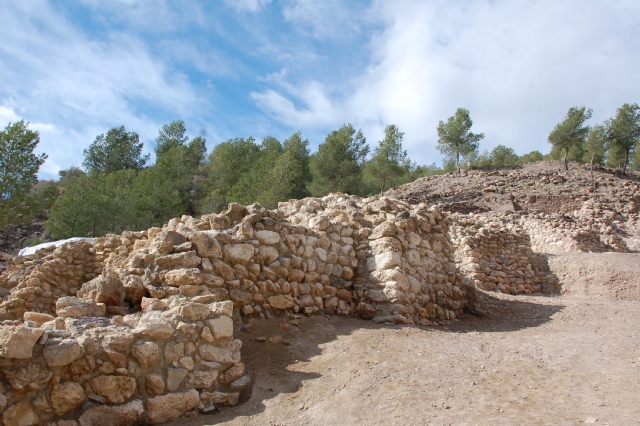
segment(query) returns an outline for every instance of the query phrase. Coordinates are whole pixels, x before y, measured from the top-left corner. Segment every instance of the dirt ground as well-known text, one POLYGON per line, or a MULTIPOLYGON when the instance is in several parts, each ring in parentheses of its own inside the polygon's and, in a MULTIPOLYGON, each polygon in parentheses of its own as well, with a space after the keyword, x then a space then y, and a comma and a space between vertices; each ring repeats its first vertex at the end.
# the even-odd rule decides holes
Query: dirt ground
POLYGON ((579 424, 640 425, 640 347, 639 343, 640 302, 568 295, 555 297, 537 296, 516 296, 482 293, 488 313, 481 317, 469 313, 450 325, 435 327, 378 325, 362 320, 334 317, 301 317, 299 327, 284 318, 253 322, 249 332, 237 332, 243 343, 243 360, 250 368, 255 380, 252 399, 235 407, 223 409, 217 414, 184 420, 172 424, 193 426, 211 424, 240 425, 290 425, 383 424, 483 425, 506 424, 574 425, 579 424), (274 336, 282 336, 283 343, 258 342, 274 336))

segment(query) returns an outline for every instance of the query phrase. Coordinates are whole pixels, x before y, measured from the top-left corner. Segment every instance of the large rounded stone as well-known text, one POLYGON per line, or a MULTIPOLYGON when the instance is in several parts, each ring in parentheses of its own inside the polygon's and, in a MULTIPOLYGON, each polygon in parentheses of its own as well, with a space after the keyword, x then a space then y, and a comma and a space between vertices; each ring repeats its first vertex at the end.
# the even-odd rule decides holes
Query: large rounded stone
POLYGON ((89 384, 95 393, 106 398, 107 402, 111 403, 120 404, 131 398, 136 388, 136 382, 134 378, 125 376, 102 375, 89 380, 89 384))
POLYGON ((73 410, 83 402, 86 398, 86 396, 82 386, 75 382, 66 382, 58 385, 54 385, 51 394, 51 404, 56 415, 59 416, 63 415, 73 410))

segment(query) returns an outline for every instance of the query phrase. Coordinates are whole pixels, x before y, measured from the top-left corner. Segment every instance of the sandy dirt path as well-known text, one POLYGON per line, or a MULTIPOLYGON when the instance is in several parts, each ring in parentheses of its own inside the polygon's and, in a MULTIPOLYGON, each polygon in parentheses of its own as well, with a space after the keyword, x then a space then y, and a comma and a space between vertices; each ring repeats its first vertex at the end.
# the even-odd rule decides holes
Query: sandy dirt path
POLYGON ((494 425, 498 424, 575 425, 582 424, 613 425, 640 425, 640 302, 569 296, 562 297, 486 295, 488 313, 481 317, 469 314, 449 326, 431 327, 380 325, 367 321, 334 317, 301 318, 299 326, 293 326, 285 318, 254 322, 250 332, 237 332, 244 343, 242 356, 255 378, 253 394, 249 401, 211 416, 204 416, 173 423, 192 426, 211 424, 240 425, 334 425, 358 424, 406 425, 494 425), (258 342, 255 338, 281 335, 285 343, 258 342))

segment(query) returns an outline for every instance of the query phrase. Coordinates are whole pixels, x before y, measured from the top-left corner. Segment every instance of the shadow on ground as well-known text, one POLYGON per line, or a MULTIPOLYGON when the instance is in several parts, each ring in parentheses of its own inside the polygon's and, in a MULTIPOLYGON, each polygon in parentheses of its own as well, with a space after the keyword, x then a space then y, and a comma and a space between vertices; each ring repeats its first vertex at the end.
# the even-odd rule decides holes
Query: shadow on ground
POLYGON ((172 425, 199 426, 251 417, 264 411, 266 401, 284 393, 294 394, 304 386, 306 381, 320 378, 322 374, 299 371, 301 366, 323 353, 325 345, 366 329, 374 331, 385 330, 396 332, 409 327, 427 333, 509 332, 539 326, 549 321, 551 316, 562 310, 563 306, 553 303, 553 297, 538 296, 512 296, 478 291, 478 306, 482 306, 481 315, 468 313, 447 325, 439 326, 429 326, 378 324, 361 319, 323 316, 301 317, 298 325, 285 317, 276 317, 269 320, 253 320, 235 332, 236 337, 243 341, 242 358, 254 380, 253 393, 249 400, 234 407, 223 408, 215 414, 172 422, 172 425))

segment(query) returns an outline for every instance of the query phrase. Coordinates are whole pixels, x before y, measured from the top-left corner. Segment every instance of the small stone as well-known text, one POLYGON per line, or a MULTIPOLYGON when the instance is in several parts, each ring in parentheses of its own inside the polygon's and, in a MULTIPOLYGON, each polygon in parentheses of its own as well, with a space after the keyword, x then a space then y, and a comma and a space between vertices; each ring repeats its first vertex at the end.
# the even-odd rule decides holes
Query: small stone
POLYGON ((39 424, 39 419, 37 415, 34 411, 28 399, 25 398, 10 407, 3 412, 2 419, 5 426, 33 426, 39 424))
POLYGON ((156 363, 159 357, 159 349, 158 345, 154 342, 139 342, 132 346, 131 353, 136 360, 142 368, 147 368, 151 366, 156 363))
POLYGON ((185 413, 200 405, 201 401, 200 396, 197 390, 194 389, 187 392, 170 394, 147 399, 147 410, 150 424, 157 424, 170 421, 176 419, 185 413))
POLYGON ((206 321, 207 326, 211 329, 213 336, 216 340, 229 339, 233 339, 233 320, 229 317, 225 316, 221 316, 221 317, 211 320, 206 321))
POLYGON ((28 359, 32 358, 32 351, 36 343, 44 333, 44 329, 26 327, 4 326, 0 326, 0 358, 15 359, 28 359))
POLYGON ((149 374, 145 377, 145 384, 147 392, 152 395, 159 395, 164 393, 165 385, 163 378, 158 374, 153 373, 149 374))
POLYGON ((93 378, 88 382, 95 393, 106 398, 107 402, 111 403, 120 404, 131 398, 136 389, 136 382, 134 378, 125 376, 102 375, 93 378))
POLYGON ((246 369, 244 363, 238 363, 233 366, 220 375, 219 382, 222 384, 228 384, 236 380, 244 375, 246 369))
POLYGON ((234 263, 238 263, 245 264, 250 263, 254 253, 254 249, 253 245, 249 244, 226 244, 224 250, 224 257, 226 261, 234 263))
POLYGON ((77 294, 77 297, 94 300, 97 303, 102 303, 109 305, 118 306, 124 301, 125 295, 125 289, 121 281, 117 278, 112 276, 108 277, 100 276, 84 284, 77 294))
POLYGON ((117 406, 100 406, 91 408, 84 412, 78 419, 80 426, 131 426, 139 420, 144 412, 144 407, 141 400, 134 400, 129 403, 117 406))
POLYGON ((187 376, 188 372, 185 368, 168 368, 167 371, 166 387, 169 392, 173 392, 179 389, 185 377, 187 376))
POLYGON ((49 339, 43 350, 43 356, 45 361, 49 367, 59 367, 68 365, 81 357, 84 353, 84 348, 74 339, 49 339))
POLYGON ((82 386, 78 383, 69 381, 58 385, 54 385, 51 394, 51 404, 57 416, 61 416, 73 410, 83 402, 86 398, 86 396, 82 386))

